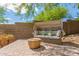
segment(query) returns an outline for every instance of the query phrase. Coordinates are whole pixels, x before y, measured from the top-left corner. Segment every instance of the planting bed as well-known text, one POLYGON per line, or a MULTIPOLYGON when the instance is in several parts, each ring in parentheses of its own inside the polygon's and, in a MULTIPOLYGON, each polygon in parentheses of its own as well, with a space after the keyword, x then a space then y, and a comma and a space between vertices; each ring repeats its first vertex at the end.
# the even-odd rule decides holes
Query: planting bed
POLYGON ((15 39, 14 35, 10 34, 1 34, 0 37, 0 47, 4 47, 4 46, 9 44, 15 41, 15 39))

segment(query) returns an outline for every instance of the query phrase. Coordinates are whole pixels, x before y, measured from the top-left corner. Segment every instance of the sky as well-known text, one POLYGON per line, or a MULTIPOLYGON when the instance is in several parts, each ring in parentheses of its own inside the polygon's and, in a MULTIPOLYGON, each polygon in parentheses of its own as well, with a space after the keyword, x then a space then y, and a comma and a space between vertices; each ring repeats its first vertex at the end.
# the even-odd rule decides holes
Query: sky
MULTIPOLYGON (((67 8, 68 12, 68 15, 71 15, 71 19, 77 18, 78 17, 79 9, 78 10, 77 6, 74 6, 77 4, 73 3, 64 3, 59 5, 66 7, 64 8, 67 8)), ((66 19, 62 20, 64 21, 68 20, 66 19)))
MULTIPOLYGON (((34 19, 30 17, 29 19, 25 18, 27 20, 25 20, 20 17, 24 17, 24 14, 23 13, 26 13, 23 11, 22 10, 22 16, 17 16, 15 15, 16 11, 12 5, 10 4, 8 4, 7 6, 8 10, 7 8, 6 12, 4 16, 9 20, 8 24, 14 24, 16 22, 30 22, 34 19)), ((71 15, 72 18, 76 18, 77 16, 78 11, 79 12, 78 8, 76 7, 74 3, 73 4, 67 3, 60 3, 60 6, 63 6, 68 9, 68 15, 71 15)), ((7 5, 4 3, 2 4, 0 4, 0 5, 5 7, 7 5)), ((39 13, 41 10, 38 10, 39 13)), ((18 5, 20 4, 19 2, 18 5)))

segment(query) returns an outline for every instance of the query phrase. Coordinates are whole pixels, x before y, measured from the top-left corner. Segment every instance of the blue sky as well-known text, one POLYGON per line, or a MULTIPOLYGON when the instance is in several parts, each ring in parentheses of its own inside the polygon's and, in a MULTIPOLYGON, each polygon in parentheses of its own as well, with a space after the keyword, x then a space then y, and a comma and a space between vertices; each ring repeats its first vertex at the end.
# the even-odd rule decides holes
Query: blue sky
MULTIPOLYGON (((15 15, 15 11, 10 9, 8 9, 5 14, 4 16, 9 19, 9 23, 12 24, 14 24, 16 22, 28 22, 33 20, 34 19, 30 17, 29 19, 25 18, 25 20, 21 18, 21 17, 25 16, 22 14, 22 16, 17 16, 15 15)), ((63 3, 61 3, 60 6, 63 6, 67 8, 68 10, 68 15, 71 15, 73 17, 71 18, 76 18, 78 15, 77 14, 79 11, 75 5, 76 4, 63 3)), ((40 12, 40 9, 37 11, 40 12)))
POLYGON ((77 15, 77 14, 79 11, 77 7, 78 6, 74 6, 77 4, 71 4, 65 3, 67 4, 61 4, 59 5, 63 6, 68 9, 68 14, 70 14, 73 18, 78 16, 77 15))

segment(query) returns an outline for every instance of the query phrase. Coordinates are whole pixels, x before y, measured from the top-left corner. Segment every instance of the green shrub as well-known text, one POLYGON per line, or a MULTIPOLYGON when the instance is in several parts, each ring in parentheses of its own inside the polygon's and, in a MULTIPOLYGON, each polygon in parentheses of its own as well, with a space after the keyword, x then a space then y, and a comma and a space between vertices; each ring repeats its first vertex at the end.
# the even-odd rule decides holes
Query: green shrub
POLYGON ((67 9, 63 7, 54 7, 51 9, 42 11, 40 14, 35 17, 35 21, 45 21, 58 20, 66 16, 67 14, 67 9))
POLYGON ((77 21, 79 21, 79 18, 74 19, 77 21))

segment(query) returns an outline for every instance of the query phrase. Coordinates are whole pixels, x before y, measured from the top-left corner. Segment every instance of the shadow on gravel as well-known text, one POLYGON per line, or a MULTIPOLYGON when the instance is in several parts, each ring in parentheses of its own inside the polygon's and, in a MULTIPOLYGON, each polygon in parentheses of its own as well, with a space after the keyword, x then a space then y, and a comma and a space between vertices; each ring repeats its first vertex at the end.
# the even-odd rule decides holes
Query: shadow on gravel
POLYGON ((44 46, 40 46, 42 47, 36 49, 32 49, 33 51, 40 52, 46 49, 44 46))
POLYGON ((79 48, 79 44, 77 44, 70 42, 63 42, 62 44, 66 46, 71 46, 79 48))

